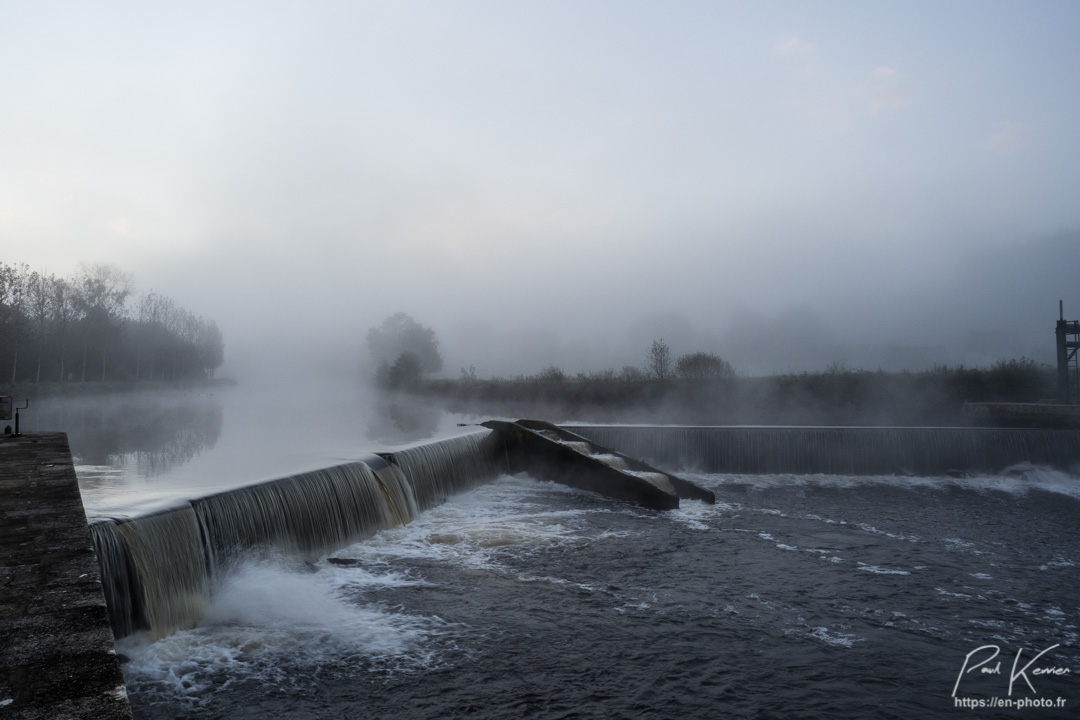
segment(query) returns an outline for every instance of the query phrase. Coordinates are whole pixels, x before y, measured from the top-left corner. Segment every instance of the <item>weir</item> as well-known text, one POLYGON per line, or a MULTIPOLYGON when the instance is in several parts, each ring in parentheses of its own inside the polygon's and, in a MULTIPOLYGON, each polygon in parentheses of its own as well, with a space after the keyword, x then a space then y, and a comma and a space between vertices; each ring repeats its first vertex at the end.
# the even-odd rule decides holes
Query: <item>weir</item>
POLYGON ((522 419, 516 422, 489 421, 482 424, 497 431, 504 437, 511 472, 526 472, 535 477, 602 494, 615 499, 631 502, 653 509, 665 510, 678 508, 680 498, 698 499, 711 504, 715 502, 714 494, 674 475, 664 472, 637 459, 590 441, 580 435, 546 422, 522 419))
POLYGON ((763 474, 784 473, 807 474, 904 474, 937 475, 958 471, 995 473, 1022 462, 1071 471, 1080 463, 1080 431, 1073 429, 999 428, 797 427, 647 426, 576 426, 563 427, 596 443, 602 443, 661 467, 715 473, 763 474))
POLYGON ((521 472, 657 509, 677 508, 681 497, 712 503, 714 494, 657 467, 733 473, 938 474, 954 471, 996 472, 1023 461, 1071 470, 1080 460, 1080 432, 1072 430, 974 428, 892 428, 557 426, 534 420, 484 422, 490 430, 392 452, 362 456, 356 461, 196 498, 165 511, 131 519, 95 521, 89 528, 101 568, 110 624, 117 638, 145 630, 157 638, 198 623, 216 586, 240 560, 275 555, 308 562, 393 526, 405 524, 422 512, 505 472, 521 472))
POLYGON ((137 518, 94 522, 89 526, 103 575, 103 584, 114 634, 117 638, 147 630, 156 638, 196 624, 202 617, 213 589, 239 560, 273 554, 310 561, 390 527, 407 523, 417 514, 506 471, 504 445, 498 434, 484 431, 379 456, 372 455, 350 463, 252 485, 188 501, 179 507, 137 518))

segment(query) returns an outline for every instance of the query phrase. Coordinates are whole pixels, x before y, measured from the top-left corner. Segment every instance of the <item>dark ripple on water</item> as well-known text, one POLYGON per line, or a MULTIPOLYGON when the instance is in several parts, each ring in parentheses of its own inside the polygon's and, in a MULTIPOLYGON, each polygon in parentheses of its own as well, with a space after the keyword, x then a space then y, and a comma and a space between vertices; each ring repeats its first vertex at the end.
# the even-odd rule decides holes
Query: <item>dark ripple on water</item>
MULTIPOLYGON (((337 555, 359 561, 352 567, 321 562, 314 575, 287 568, 264 568, 238 580, 218 601, 203 627, 145 646, 131 645, 127 675, 136 717, 345 718, 775 717, 784 718, 994 716, 954 707, 952 691, 966 654, 986 643, 1002 647, 1002 677, 968 675, 958 695, 971 698, 1006 697, 1013 655, 1060 644, 1050 664, 1073 669, 1070 676, 1033 679, 1039 696, 1080 704, 1076 564, 1080 559, 1076 530, 1080 501, 1058 487, 1076 479, 1056 475, 1040 485, 1013 478, 974 480, 856 478, 701 478, 718 491, 717 507, 688 502, 676 513, 654 513, 526 479, 505 478, 337 555)), ((1066 711, 1040 708, 1000 717, 1066 717, 1066 711)))

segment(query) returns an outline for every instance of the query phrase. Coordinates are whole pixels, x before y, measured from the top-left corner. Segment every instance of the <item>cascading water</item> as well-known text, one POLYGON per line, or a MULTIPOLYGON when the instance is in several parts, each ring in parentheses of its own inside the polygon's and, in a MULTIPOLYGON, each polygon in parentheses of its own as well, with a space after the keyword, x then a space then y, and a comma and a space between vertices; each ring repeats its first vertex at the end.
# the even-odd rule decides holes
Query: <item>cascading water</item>
POLYGON ((104 593, 109 612, 110 622, 116 637, 123 637, 149 628, 146 617, 142 584, 128 548, 119 535, 114 521, 106 520, 91 523, 90 527, 95 553, 100 565, 104 593))
POLYGON ((146 629, 158 638, 200 621, 215 583, 246 558, 272 553, 312 560, 385 529, 410 522, 417 513, 437 505, 450 496, 491 480, 504 470, 502 443, 496 433, 482 432, 410 448, 382 458, 378 456, 194 499, 177 508, 128 520, 95 522, 91 527, 115 637, 119 638, 146 629))
POLYGON ((212 571, 216 575, 229 568, 233 562, 257 549, 301 556, 312 561, 331 550, 367 537, 381 529, 408 522, 411 517, 405 508, 391 508, 380 482, 366 463, 356 462, 315 471, 193 500, 192 505, 203 530, 212 571))
POLYGON ((208 595, 208 578, 197 518, 192 507, 188 506, 131 520, 117 525, 117 533, 127 547, 140 580, 147 623, 155 637, 161 637, 183 627, 194 625, 203 615, 208 595))
POLYGON ((497 433, 475 433, 437 442, 421 445, 383 456, 404 473, 412 490, 417 511, 423 511, 442 503, 451 495, 465 491, 479 484, 490 480, 506 469, 503 442, 497 433))
POLYGON ((747 474, 768 473, 884 474, 907 473, 938 475, 953 470, 997 472, 1023 461, 1067 470, 1080 461, 1080 432, 1062 429, 1042 429, 823 427, 566 426, 567 430, 660 467, 747 474))

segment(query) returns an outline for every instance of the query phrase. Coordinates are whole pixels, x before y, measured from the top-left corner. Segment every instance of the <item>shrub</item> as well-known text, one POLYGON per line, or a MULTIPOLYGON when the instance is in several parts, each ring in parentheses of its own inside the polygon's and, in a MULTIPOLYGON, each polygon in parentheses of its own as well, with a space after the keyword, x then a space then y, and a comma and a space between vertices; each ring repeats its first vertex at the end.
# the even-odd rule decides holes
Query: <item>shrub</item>
POLYGON ((676 374, 684 379, 699 380, 713 379, 728 380, 734 378, 735 374, 734 370, 730 364, 715 354, 703 352, 697 352, 681 356, 677 362, 675 370, 676 374))

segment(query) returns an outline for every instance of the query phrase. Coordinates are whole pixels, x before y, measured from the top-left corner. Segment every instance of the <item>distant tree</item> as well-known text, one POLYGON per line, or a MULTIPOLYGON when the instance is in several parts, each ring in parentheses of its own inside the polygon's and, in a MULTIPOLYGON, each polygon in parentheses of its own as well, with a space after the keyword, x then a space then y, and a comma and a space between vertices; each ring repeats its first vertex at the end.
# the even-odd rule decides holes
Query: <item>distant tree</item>
POLYGON ((208 378, 224 358, 221 332, 212 320, 204 320, 166 298, 151 292, 138 303, 135 316, 128 311, 128 299, 132 292, 132 276, 108 265, 83 266, 75 277, 68 279, 33 271, 24 265, 13 266, 0 262, 0 367, 6 380, 9 367, 12 382, 40 382, 55 378, 64 383, 70 376, 69 358, 73 352, 81 355, 80 379, 140 380, 147 365, 151 381, 203 376, 208 378), (37 357, 34 363, 21 362, 27 350, 36 348, 37 357))
POLYGON ((213 378, 215 369, 224 362, 224 343, 222 333, 214 320, 203 321, 199 317, 200 323, 198 327, 197 345, 201 369, 207 378, 213 378))
POLYGON ((11 384, 16 383, 20 345, 29 333, 30 321, 27 311, 29 302, 29 292, 31 283, 29 267, 24 264, 12 266, 0 263, 0 338, 10 353, 11 367, 11 384))
POLYGON ((661 337, 659 340, 654 340, 646 354, 646 371, 649 376, 655 379, 663 381, 671 377, 673 372, 671 353, 670 349, 661 337))
POLYGON ((696 352, 679 357, 674 370, 678 376, 686 379, 697 380, 715 379, 728 380, 734 378, 735 374, 731 364, 714 354, 705 352, 696 352))
POLYGON ((30 274, 27 288, 29 313, 33 326, 33 333, 37 346, 37 356, 35 382, 41 382, 41 370, 47 336, 46 328, 50 315, 51 308, 52 288, 56 281, 55 277, 34 272, 30 274))
POLYGON ((421 363, 419 357, 413 352, 402 352, 387 372, 387 384, 393 388, 403 388, 416 387, 421 377, 421 363))
POLYGON ((406 313, 399 312, 386 318, 379 327, 369 329, 366 340, 369 351, 377 367, 392 367, 404 353, 411 353, 418 359, 420 373, 434 373, 442 369, 443 364, 434 330, 422 326, 406 313))
POLYGON ((536 377, 536 379, 542 382, 562 382, 566 380, 566 376, 563 370, 557 366, 551 365, 542 370, 536 377))
POLYGON ((118 342, 122 324, 126 317, 126 302, 133 289, 132 276, 109 264, 83 265, 75 282, 77 297, 83 313, 83 338, 81 380, 86 381, 87 352, 93 340, 101 352, 101 380, 105 381, 108 350, 118 342))
POLYGON ((65 364, 67 347, 70 342, 70 326, 78 317, 79 311, 75 292, 70 281, 59 277, 52 286, 51 291, 50 306, 52 311, 51 322, 56 345, 58 349, 58 380, 63 383, 66 379, 65 372, 65 364))
POLYGON ((642 380, 645 376, 644 372, 638 367, 630 365, 624 365, 619 374, 619 378, 624 381, 631 382, 636 382, 642 380))

